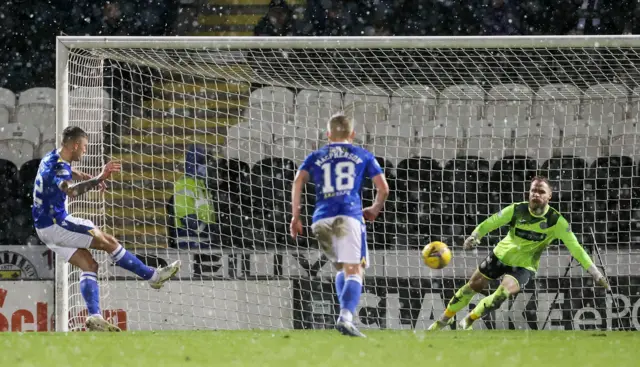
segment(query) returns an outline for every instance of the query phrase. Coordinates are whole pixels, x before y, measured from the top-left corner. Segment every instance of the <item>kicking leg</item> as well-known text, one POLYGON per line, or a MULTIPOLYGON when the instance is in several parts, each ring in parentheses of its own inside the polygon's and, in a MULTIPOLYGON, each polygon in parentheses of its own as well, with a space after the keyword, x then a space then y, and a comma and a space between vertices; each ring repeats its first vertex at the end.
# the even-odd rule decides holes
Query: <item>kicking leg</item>
POLYGON ((478 293, 484 290, 488 284, 489 280, 486 276, 484 276, 477 268, 468 282, 456 292, 448 304, 443 314, 430 326, 428 330, 439 330, 450 324, 451 320, 455 314, 468 305, 470 301, 476 293, 478 293))
POLYGON ((143 279, 148 281, 153 289, 160 289, 166 281, 167 281, 178 272, 180 265, 179 259, 166 267, 155 269, 146 265, 133 254, 122 247, 114 237, 97 230, 95 230, 94 237, 91 243, 90 248, 106 251, 110 254, 113 262, 117 265, 136 274, 143 279))
POLYGON ((97 280, 98 265, 88 250, 84 249, 77 249, 69 259, 69 263, 81 269, 82 273, 80 279, 80 291, 87 305, 88 315, 86 322, 87 329, 94 331, 112 331, 117 332, 121 331, 118 327, 103 319, 100 308, 99 286, 97 280))
POLYGON ((482 317, 499 308, 505 300, 506 300, 511 296, 517 294, 520 290, 520 286, 518 280, 513 276, 506 273, 500 285, 495 292, 481 300, 481 301, 460 323, 461 328, 466 330, 470 329, 474 321, 482 317))

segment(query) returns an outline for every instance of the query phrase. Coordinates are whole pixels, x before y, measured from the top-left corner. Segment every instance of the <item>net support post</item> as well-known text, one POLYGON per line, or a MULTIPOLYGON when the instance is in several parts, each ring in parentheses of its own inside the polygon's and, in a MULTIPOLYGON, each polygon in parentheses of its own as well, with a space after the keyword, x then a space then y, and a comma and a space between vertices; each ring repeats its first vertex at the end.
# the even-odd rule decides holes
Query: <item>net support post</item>
MULTIPOLYGON (((56 44, 56 146, 61 146, 61 132, 68 126, 69 114, 69 79, 68 72, 69 50, 58 37, 56 44)), ((69 327, 69 283, 69 266, 61 256, 55 254, 55 331, 67 332, 69 327)))

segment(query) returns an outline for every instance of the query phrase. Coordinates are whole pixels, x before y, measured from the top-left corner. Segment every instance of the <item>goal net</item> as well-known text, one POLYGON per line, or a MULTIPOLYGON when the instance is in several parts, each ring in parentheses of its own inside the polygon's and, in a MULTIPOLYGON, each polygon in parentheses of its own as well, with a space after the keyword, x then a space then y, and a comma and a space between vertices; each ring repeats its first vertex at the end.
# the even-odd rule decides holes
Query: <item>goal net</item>
MULTIPOLYGON (((539 271, 521 292, 473 327, 491 329, 640 329, 640 226, 639 133, 636 120, 640 104, 640 37, 446 38, 212 38, 58 37, 58 126, 79 125, 91 134, 90 150, 78 168, 96 174, 105 161, 115 159, 123 162, 123 171, 108 182, 109 191, 92 193, 70 203, 70 213, 91 219, 152 267, 182 259, 181 272, 159 292, 111 263, 106 255, 99 253, 102 310, 114 321, 129 330, 204 329, 332 329, 338 312, 338 301, 333 286, 333 267, 321 253, 309 229, 315 199, 313 186, 307 185, 303 199, 305 234, 294 241, 288 234, 291 182, 304 156, 325 144, 327 118, 341 111, 355 119, 356 143, 372 151, 384 169, 392 191, 383 212, 375 222, 366 224, 370 263, 355 321, 363 329, 426 329, 506 232, 504 227, 485 237, 477 250, 463 252, 462 242, 480 222, 510 203, 527 200, 529 180, 537 174, 548 175, 554 190, 552 205, 564 215, 596 264, 604 268, 614 289, 612 296, 596 286, 562 244, 554 243, 541 255, 539 271), (419 250, 436 239, 450 245, 454 259, 441 271, 423 266, 419 250), (182 219, 192 213, 216 224, 187 231, 182 219), (195 150, 205 169, 190 163, 195 150)), ((86 311, 79 290, 79 272, 57 259, 57 329, 81 330, 86 311)), ((364 206, 372 202, 375 193, 369 180, 362 192, 364 206)), ((477 295, 468 307, 472 308, 485 295, 477 295)))

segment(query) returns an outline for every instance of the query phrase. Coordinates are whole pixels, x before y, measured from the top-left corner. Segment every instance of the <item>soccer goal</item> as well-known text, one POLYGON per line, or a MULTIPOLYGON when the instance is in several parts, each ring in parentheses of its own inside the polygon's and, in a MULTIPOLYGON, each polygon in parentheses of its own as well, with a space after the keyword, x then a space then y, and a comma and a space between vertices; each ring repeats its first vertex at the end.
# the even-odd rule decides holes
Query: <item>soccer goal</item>
MULTIPOLYGON (((99 255, 102 309, 113 321, 130 330, 205 329, 332 329, 338 310, 331 264, 321 255, 308 227, 314 203, 314 187, 307 187, 304 199, 306 234, 294 242, 288 234, 291 183, 298 165, 308 153, 324 144, 327 119, 339 111, 355 118, 356 143, 373 151, 384 169, 392 191, 382 216, 366 226, 371 265, 365 277, 364 294, 355 319, 361 329, 424 329, 440 314, 452 296, 505 233, 503 228, 484 238, 477 251, 463 252, 462 242, 480 222, 510 203, 527 200, 528 182, 536 173, 549 176, 554 188, 552 203, 567 219, 597 265, 603 265, 613 287, 612 295, 597 287, 562 245, 553 244, 541 255, 539 272, 520 294, 473 327, 483 329, 640 329, 640 196, 638 112, 640 108, 640 38, 635 36, 597 37, 334 37, 330 38, 180 37, 62 37, 57 40, 57 133, 68 125, 79 125, 90 133, 90 149, 78 168, 96 174, 107 159, 123 162, 123 172, 110 180, 108 192, 90 194, 69 203, 69 212, 92 220, 149 265, 156 266, 181 258, 183 266, 177 277, 158 292, 112 265, 106 256, 99 255), (187 153, 195 143, 207 150, 206 198, 193 205, 209 204, 217 226, 215 234, 177 235, 177 215, 196 208, 176 208, 174 184, 184 176, 187 153), (420 248, 437 239, 450 245, 454 260, 443 270, 432 270, 421 263, 420 248)), ((56 330, 81 330, 86 313, 79 289, 79 272, 56 259, 56 330)), ((374 198, 370 181, 362 191, 365 205, 374 198)))

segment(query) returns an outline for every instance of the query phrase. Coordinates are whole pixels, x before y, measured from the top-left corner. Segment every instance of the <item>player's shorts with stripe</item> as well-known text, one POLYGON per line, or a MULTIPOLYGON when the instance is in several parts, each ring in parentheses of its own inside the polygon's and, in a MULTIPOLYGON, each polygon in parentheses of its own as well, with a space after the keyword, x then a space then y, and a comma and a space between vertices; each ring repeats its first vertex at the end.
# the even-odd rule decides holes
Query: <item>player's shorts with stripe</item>
POLYGON ((78 218, 68 215, 62 222, 53 224, 52 226, 37 229, 36 231, 41 241, 45 243, 47 247, 68 261, 78 248, 89 248, 93 238, 92 232, 95 228, 94 223, 89 220, 78 218))
POLYGON ((344 216, 333 217, 317 220, 311 227, 321 249, 332 262, 351 264, 360 264, 367 268, 369 267, 369 262, 366 239, 366 227, 364 223, 352 217, 344 216))
POLYGON ((524 287, 534 275, 534 272, 528 269, 521 267, 516 267, 507 265, 501 262, 494 253, 493 250, 481 263, 478 268, 479 272, 488 279, 496 279, 504 275, 512 276, 519 284, 520 288, 524 288, 524 287))

